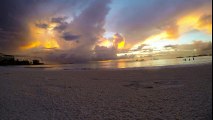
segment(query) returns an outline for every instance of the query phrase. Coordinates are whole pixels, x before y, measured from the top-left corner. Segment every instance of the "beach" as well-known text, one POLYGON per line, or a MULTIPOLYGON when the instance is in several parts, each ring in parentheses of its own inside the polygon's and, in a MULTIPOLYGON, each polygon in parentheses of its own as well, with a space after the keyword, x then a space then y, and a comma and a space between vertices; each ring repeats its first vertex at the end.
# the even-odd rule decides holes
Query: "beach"
POLYGON ((203 65, 190 65, 170 67, 156 67, 136 69, 98 70, 71 70, 67 69, 61 70, 45 70, 42 68, 14 68, 0 67, 0 120, 212 120, 212 64, 205 64, 203 65))

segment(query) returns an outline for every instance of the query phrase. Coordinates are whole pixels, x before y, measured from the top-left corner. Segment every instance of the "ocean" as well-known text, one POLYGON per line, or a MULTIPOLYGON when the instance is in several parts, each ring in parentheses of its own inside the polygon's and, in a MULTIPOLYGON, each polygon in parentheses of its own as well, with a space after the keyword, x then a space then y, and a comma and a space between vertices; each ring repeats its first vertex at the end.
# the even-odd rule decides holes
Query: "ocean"
POLYGON ((132 59, 126 60, 115 60, 101 61, 97 61, 85 63, 77 64, 59 64, 49 65, 23 66, 17 66, 15 67, 33 68, 39 68, 47 70, 87 70, 106 69, 134 69, 147 68, 162 67, 177 66, 184 65, 203 64, 207 64, 212 63, 212 56, 206 56, 202 57, 195 57, 193 61, 193 58, 184 58, 168 59, 150 60, 141 61, 137 61, 132 59))

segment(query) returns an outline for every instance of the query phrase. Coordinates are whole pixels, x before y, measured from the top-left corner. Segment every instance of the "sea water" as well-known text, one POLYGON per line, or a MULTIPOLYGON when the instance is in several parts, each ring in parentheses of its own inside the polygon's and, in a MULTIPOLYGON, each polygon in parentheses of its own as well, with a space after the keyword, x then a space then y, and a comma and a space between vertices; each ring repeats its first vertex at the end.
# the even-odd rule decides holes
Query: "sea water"
POLYGON ((137 61, 133 59, 125 60, 116 60, 100 61, 96 61, 84 63, 74 64, 60 64, 50 65, 32 66, 23 66, 21 67, 30 68, 41 68, 47 70, 86 70, 105 69, 132 69, 156 67, 175 66, 185 65, 202 64, 207 64, 212 63, 212 56, 206 56, 202 57, 196 57, 195 56, 194 61, 192 57, 190 58, 181 58, 171 59, 167 59, 151 60, 137 61))

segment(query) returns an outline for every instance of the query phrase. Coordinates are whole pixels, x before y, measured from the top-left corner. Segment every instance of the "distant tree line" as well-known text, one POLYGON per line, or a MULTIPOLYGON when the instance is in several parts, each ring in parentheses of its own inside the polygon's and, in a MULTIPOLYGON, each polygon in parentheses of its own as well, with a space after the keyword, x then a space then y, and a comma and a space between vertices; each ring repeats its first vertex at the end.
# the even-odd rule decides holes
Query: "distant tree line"
POLYGON ((37 60, 31 60, 33 61, 25 60, 21 60, 15 59, 15 57, 11 55, 8 55, 0 54, 0 66, 15 65, 40 65, 44 64, 39 62, 41 61, 37 60))

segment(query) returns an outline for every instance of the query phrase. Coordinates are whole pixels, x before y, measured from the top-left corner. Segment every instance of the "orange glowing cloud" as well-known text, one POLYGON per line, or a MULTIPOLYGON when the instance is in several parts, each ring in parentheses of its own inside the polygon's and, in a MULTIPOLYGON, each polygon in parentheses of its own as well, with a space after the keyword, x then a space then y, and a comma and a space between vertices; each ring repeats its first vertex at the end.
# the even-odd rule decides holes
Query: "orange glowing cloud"
POLYGON ((29 26, 30 38, 29 36, 30 42, 28 44, 20 47, 21 50, 28 50, 36 48, 40 48, 43 49, 43 48, 47 49, 56 48, 60 48, 60 47, 57 41, 56 40, 57 38, 56 37, 53 29, 58 25, 54 24, 50 24, 47 28, 48 29, 44 29, 37 27, 36 27, 34 23, 31 23, 27 26, 29 26))
POLYGON ((179 26, 177 24, 173 24, 168 26, 165 28, 166 35, 164 32, 165 36, 164 37, 171 40, 175 40, 176 39, 180 36, 179 31, 179 26))
POLYGON ((163 47, 164 46, 170 44, 174 44, 175 41, 171 41, 171 38, 173 38, 173 34, 169 34, 169 33, 168 31, 164 31, 160 33, 159 34, 153 35, 149 37, 145 40, 135 45, 130 49, 133 50, 138 50, 136 49, 140 48, 141 45, 145 44, 157 49, 162 49, 163 47))
POLYGON ((123 37, 119 34, 115 34, 111 40, 105 38, 101 38, 98 42, 97 45, 101 47, 112 48, 113 47, 120 50, 120 49, 124 49, 125 45, 125 41, 124 37, 123 37))
POLYGON ((124 49, 125 45, 125 38, 119 34, 118 33, 114 35, 113 38, 114 39, 113 42, 114 46, 118 49, 124 49))
POLYGON ((123 49, 125 46, 125 41, 123 41, 119 43, 118 44, 117 48, 119 49, 123 49))
POLYGON ((36 42, 29 43, 28 45, 22 46, 19 48, 22 50, 26 50, 30 49, 35 48, 41 45, 42 44, 38 41, 34 41, 36 42))
POLYGON ((202 31, 207 33, 210 34, 212 33, 212 16, 210 15, 204 15, 194 14, 192 15, 188 15, 183 17, 177 21, 177 23, 181 32, 186 32, 194 29, 202 31))
POLYGON ((190 31, 190 29, 195 28, 195 27, 199 20, 199 16, 195 15, 188 15, 190 16, 185 16, 181 18, 177 21, 177 23, 181 31, 186 32, 186 31, 190 31))
POLYGON ((212 33, 212 15, 204 15, 204 13, 200 12, 194 12, 196 13, 192 13, 179 18, 176 22, 163 28, 160 33, 152 35, 141 42, 140 42, 132 47, 131 50, 138 50, 138 47, 139 49, 141 45, 145 44, 158 49, 163 48, 163 46, 172 44, 176 44, 177 42, 171 40, 175 40, 183 34, 190 31, 194 30, 198 30, 205 33, 210 34, 212 33))
POLYGON ((101 38, 101 39, 97 45, 101 47, 105 47, 109 48, 113 46, 113 42, 107 39, 101 38))
POLYGON ((43 48, 48 49, 55 48, 59 48, 59 46, 57 42, 53 40, 49 40, 51 41, 46 41, 42 43, 39 41, 35 41, 28 44, 19 48, 22 50, 27 50, 35 48, 43 48))
POLYGON ((197 24, 197 28, 205 31, 210 34, 212 34, 212 15, 206 15, 204 16, 199 19, 199 23, 197 24))

